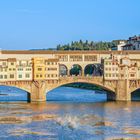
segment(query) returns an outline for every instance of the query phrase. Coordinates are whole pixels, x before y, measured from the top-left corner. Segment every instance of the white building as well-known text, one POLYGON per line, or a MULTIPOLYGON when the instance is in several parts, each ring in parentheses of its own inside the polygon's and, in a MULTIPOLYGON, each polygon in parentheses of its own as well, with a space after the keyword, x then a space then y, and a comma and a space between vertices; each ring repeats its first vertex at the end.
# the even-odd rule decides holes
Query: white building
POLYGON ((123 50, 123 46, 127 45, 126 44, 126 40, 114 40, 119 44, 117 46, 113 46, 112 49, 112 50, 116 50, 120 51, 123 50))
POLYGON ((20 81, 21 80, 26 80, 24 81, 31 80, 32 80, 33 76, 32 75, 32 60, 17 60, 16 73, 16 80, 20 81))
POLYGON ((133 36, 135 37, 131 37, 127 40, 127 44, 123 46, 123 50, 140 50, 140 36, 133 36))

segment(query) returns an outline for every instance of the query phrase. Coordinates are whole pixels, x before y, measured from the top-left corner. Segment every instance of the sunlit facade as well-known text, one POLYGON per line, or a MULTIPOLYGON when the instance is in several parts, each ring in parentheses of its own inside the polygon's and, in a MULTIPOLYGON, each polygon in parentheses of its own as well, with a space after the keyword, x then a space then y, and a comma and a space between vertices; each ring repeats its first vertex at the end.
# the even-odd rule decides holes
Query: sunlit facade
POLYGON ((119 58, 115 57, 112 57, 104 59, 104 77, 106 80, 110 80, 129 79, 131 80, 136 79, 140 79, 140 64, 138 60, 133 59, 131 60, 130 58, 126 57, 119 58))
POLYGON ((32 60, 17 60, 16 71, 16 78, 19 82, 19 80, 23 80, 27 81, 28 80, 32 80, 33 79, 33 75, 32 70, 33 72, 32 65, 32 60))
POLYGON ((58 59, 53 58, 49 59, 41 57, 36 57, 38 58, 33 58, 33 72, 34 74, 33 79, 35 80, 39 80, 50 79, 48 80, 53 79, 58 79, 59 74, 59 70, 58 59))

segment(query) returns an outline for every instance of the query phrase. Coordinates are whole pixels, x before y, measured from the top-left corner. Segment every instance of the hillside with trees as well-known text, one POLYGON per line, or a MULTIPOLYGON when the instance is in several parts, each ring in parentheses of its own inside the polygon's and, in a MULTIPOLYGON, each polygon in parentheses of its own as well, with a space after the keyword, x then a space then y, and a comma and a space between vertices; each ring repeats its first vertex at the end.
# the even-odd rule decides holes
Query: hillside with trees
POLYGON ((101 42, 94 42, 92 41, 90 42, 86 40, 86 41, 79 40, 81 41, 77 41, 73 42, 73 40, 70 44, 62 45, 59 44, 56 49, 59 50, 107 50, 112 49, 110 48, 117 45, 117 42, 114 41, 110 42, 105 42, 99 41, 101 42))

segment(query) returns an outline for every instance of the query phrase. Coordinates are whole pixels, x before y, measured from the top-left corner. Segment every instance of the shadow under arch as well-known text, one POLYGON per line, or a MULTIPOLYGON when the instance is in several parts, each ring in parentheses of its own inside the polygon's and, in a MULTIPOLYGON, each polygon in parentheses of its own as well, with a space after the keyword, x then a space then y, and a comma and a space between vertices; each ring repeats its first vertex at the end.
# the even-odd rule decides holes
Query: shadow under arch
POLYGON ((130 93, 131 95, 131 100, 134 101, 140 101, 140 88, 138 88, 134 90, 130 93))
MULTIPOLYGON (((26 96, 26 100, 27 102, 31 102, 31 95, 27 90, 16 86, 10 85, 0 85, 0 99, 1 97, 1 96, 5 96, 6 98, 6 95, 10 95, 11 97, 13 96, 9 94, 12 94, 14 91, 15 96, 17 94, 18 96, 19 93, 17 92, 25 92, 21 94, 25 94, 26 96)), ((24 101, 22 99, 18 100, 16 98, 13 100, 9 100, 12 101, 24 101)), ((1 100, 5 102, 8 100, 1 100)))
POLYGON ((78 64, 74 64, 74 66, 73 64, 70 70, 70 75, 73 76, 71 75, 80 76, 82 75, 82 70, 83 72, 82 66, 78 64))
POLYGON ((89 90, 88 89, 90 90, 97 91, 98 91, 102 94, 106 94, 107 99, 108 101, 112 101, 116 100, 116 96, 115 92, 110 89, 107 88, 101 85, 89 82, 68 82, 68 83, 57 86, 56 87, 51 89, 46 92, 46 93, 50 92, 54 92, 52 91, 55 90, 60 87, 72 87, 82 89, 84 90, 85 89, 89 90), (81 85, 87 86, 86 87, 90 85, 90 88, 86 88, 82 86, 81 88, 81 85), (77 83, 78 86, 72 86, 75 84, 76 85, 77 83))
POLYGON ((86 76, 87 75, 98 76, 102 76, 103 75, 102 66, 101 64, 87 64, 84 69, 84 75, 86 76))

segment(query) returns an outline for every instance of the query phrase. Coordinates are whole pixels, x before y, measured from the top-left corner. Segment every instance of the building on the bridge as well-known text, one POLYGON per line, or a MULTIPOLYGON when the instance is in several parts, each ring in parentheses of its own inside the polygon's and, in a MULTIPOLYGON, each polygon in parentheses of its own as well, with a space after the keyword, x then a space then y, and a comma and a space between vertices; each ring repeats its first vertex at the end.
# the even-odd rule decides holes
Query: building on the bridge
POLYGON ((33 79, 36 80, 41 80, 45 79, 45 59, 42 57, 37 57, 32 59, 33 65, 33 79))
POLYGON ((138 60, 132 60, 128 57, 123 57, 121 58, 112 56, 112 57, 104 59, 103 64, 104 62, 104 79, 109 80, 127 79, 140 79, 140 65, 138 60))
POLYGON ((10 58, 6 59, 0 59, 0 81, 15 81, 16 79, 16 58, 10 58))
POLYGON ((34 79, 37 80, 41 80, 48 79, 52 80, 52 79, 54 80, 60 78, 58 77, 59 75, 59 68, 58 59, 54 58, 49 58, 37 57, 38 58, 33 58, 33 66, 34 72, 33 70, 34 79))
POLYGON ((7 77, 8 73, 7 74, 8 68, 8 64, 7 59, 0 59, 0 81, 4 81, 2 80, 7 81, 7 77))
POLYGON ((26 80, 32 80, 32 76, 33 78, 32 73, 33 69, 32 68, 32 60, 31 59, 27 60, 22 60, 24 59, 20 60, 17 60, 16 73, 16 80, 19 80, 17 81, 22 80, 28 81, 26 80))
POLYGON ((59 78, 59 65, 58 61, 60 60, 53 58, 51 59, 46 59, 45 62, 45 77, 47 78, 44 78, 49 80, 50 79, 53 80, 51 79, 56 80, 59 78))
POLYGON ((112 79, 117 80, 119 76, 119 72, 118 61, 118 59, 114 57, 112 58, 107 58, 103 60, 104 65, 103 63, 104 68, 103 72, 104 70, 104 78, 108 80, 108 79, 112 79))
POLYGON ((16 58, 8 58, 7 61, 8 66, 7 73, 7 80, 10 81, 16 81, 16 58))

